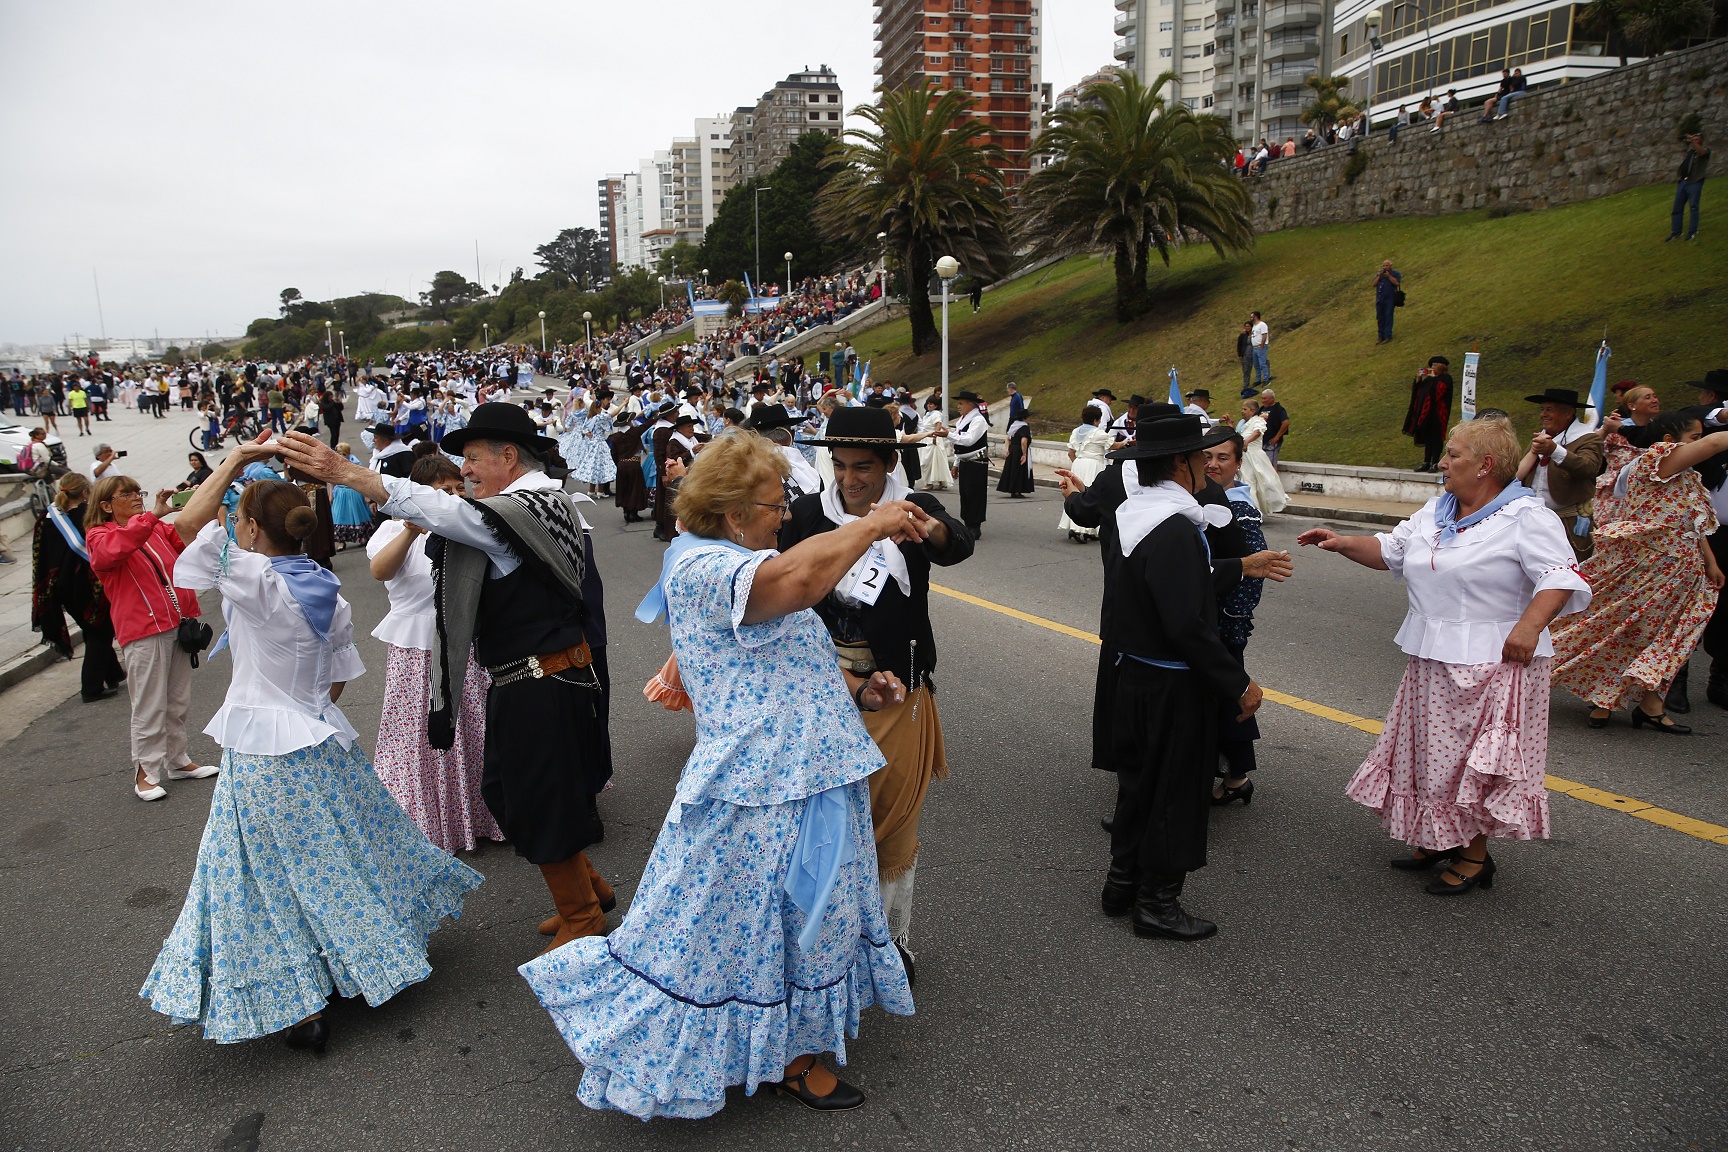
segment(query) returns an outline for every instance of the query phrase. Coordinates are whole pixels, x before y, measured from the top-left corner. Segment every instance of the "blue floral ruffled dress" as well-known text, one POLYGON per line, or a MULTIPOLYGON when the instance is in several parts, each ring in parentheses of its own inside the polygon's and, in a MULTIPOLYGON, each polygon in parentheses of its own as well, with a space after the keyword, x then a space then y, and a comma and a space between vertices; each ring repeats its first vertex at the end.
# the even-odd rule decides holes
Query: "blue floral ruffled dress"
POLYGON ((425 942, 444 917, 459 915, 465 895, 482 882, 481 875, 431 844, 385 790, 356 742, 356 732, 328 697, 331 681, 352 679, 364 672, 353 647, 351 610, 331 587, 311 610, 297 598, 281 563, 234 547, 220 524, 210 524, 176 561, 176 575, 188 587, 220 590, 235 667, 225 703, 205 731, 225 748, 187 899, 139 994, 177 1023, 200 1023, 207 1038, 223 1044, 257 1038, 289 1027, 323 1008, 333 991, 377 1005, 430 974, 425 942))
POLYGON ((914 1008, 901 959, 891 944, 878 883, 867 778, 884 763, 848 696, 825 628, 810 610, 749 626, 741 622, 757 567, 775 552, 746 554, 719 545, 694 547, 675 566, 665 582, 674 651, 696 715, 698 739, 627 915, 611 936, 579 939, 519 969, 586 1070, 577 1095, 585 1105, 640 1116, 706 1117, 723 1108, 727 1086, 777 1082, 797 1055, 832 1051, 844 1066, 846 1038, 857 1036, 860 1014, 872 1004, 908 1016, 914 1008), (842 865, 812 947, 798 946, 807 918, 784 889, 809 798, 838 787, 849 803, 856 858, 842 865))

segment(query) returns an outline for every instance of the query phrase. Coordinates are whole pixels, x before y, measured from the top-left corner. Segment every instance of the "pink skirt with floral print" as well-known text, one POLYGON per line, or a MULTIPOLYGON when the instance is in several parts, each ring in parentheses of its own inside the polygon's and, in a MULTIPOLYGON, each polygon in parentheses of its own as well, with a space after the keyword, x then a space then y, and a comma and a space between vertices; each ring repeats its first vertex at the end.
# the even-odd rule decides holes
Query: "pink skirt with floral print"
POLYGON ((427 738, 433 652, 389 645, 384 706, 373 767, 387 790, 432 843, 450 853, 473 850, 478 838, 502 841, 504 836, 481 796, 488 676, 470 657, 457 711, 455 744, 447 752, 430 747, 427 738))
POLYGON ((1497 662, 1462 666, 1412 657, 1406 669, 1379 740, 1346 789, 1346 796, 1378 812, 1384 827, 1393 837, 1427 850, 1438 850, 1464 845, 1480 834, 1503 839, 1546 839, 1549 834, 1549 814, 1545 780, 1550 692, 1550 658, 1536 658, 1527 666, 1497 662))

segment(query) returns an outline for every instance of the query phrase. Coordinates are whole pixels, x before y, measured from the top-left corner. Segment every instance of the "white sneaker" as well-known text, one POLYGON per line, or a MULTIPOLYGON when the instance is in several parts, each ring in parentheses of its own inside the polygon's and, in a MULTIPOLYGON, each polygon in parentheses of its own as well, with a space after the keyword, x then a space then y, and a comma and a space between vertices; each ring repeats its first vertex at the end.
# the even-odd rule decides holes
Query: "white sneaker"
POLYGON ((165 775, 172 780, 190 780, 207 778, 220 772, 219 766, 209 765, 199 766, 195 765, 187 769, 167 769, 165 775))
POLYGON ((135 784, 134 789, 135 794, 141 801, 154 801, 166 798, 167 794, 166 790, 160 784, 141 790, 135 784))

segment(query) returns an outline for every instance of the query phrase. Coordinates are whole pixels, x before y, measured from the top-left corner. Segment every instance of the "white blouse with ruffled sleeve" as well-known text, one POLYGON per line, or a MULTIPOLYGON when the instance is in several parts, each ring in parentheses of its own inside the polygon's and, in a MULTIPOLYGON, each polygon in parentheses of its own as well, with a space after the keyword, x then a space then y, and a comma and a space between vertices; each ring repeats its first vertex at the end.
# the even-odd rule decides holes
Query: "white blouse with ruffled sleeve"
POLYGON ((247 551, 232 542, 220 522, 207 525, 176 561, 176 581, 189 588, 220 591, 234 666, 226 700, 204 731, 226 750, 253 755, 281 755, 317 745, 335 735, 344 748, 351 748, 358 735, 329 697, 331 683, 357 679, 365 670, 353 641, 352 611, 347 601, 339 596, 327 641, 318 638, 300 606, 267 557, 247 551))
MULTIPOLYGON (((1437 497, 1390 532, 1377 534, 1382 556, 1392 573, 1407 584, 1409 609, 1395 640, 1408 655, 1451 664, 1470 665, 1500 662, 1503 644, 1537 592, 1560 588, 1571 593, 1560 615, 1582 612, 1590 603, 1591 589, 1579 571, 1561 520, 1537 498, 1519 498, 1438 546, 1437 497)), ((1540 657, 1554 654, 1549 631, 1544 628, 1534 654, 1540 657)))

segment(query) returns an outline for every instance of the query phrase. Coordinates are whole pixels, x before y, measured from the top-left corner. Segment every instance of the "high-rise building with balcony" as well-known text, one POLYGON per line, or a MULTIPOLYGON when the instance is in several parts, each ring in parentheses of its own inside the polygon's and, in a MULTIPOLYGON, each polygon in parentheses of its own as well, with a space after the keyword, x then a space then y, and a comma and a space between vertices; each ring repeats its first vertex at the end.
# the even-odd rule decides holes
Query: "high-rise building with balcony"
POLYGON ((833 139, 839 139, 844 128, 845 109, 843 93, 835 73, 826 65, 793 73, 765 93, 753 108, 741 109, 734 115, 732 152, 735 181, 742 181, 771 172, 789 154, 794 141, 809 131, 820 131, 833 139), (740 118, 746 118, 747 126, 741 129, 740 118))
POLYGON ((1370 0, 1340 0, 1328 28, 1328 47, 1337 64, 1332 71, 1351 76, 1350 97, 1360 105, 1370 105, 1376 123, 1388 122, 1400 104, 1415 106, 1425 96, 1439 97, 1454 88, 1464 106, 1477 105, 1497 90, 1501 69, 1520 69, 1531 88, 1597 74, 1618 64, 1618 57, 1608 55, 1602 37, 1579 30, 1577 17, 1583 6, 1559 0, 1512 4, 1502 0, 1424 0, 1418 3, 1375 3, 1370 0), (1378 30, 1381 48, 1371 48, 1370 23, 1378 30))
POLYGON ((693 137, 675 139, 670 148, 672 200, 670 226, 674 234, 674 242, 701 244, 706 229, 714 220, 721 202, 734 181, 730 155, 732 124, 730 115, 696 119, 693 137))
POLYGON ((608 252, 608 268, 618 263, 620 250, 619 236, 624 208, 624 184, 627 177, 623 175, 608 175, 599 180, 599 235, 606 244, 608 252))
POLYGON ((1040 6, 1032 0, 874 0, 878 83, 884 90, 927 81, 935 88, 966 91, 973 96, 973 115, 988 122, 988 139, 1006 152, 1005 175, 1010 187, 1023 181, 1029 170, 1027 153, 1049 95, 1041 79, 1040 6))
POLYGON ((1223 117, 1244 144, 1263 137, 1298 135, 1300 126, 1296 116, 1309 96, 1303 82, 1324 67, 1324 28, 1331 0, 1117 0, 1115 58, 1149 85, 1167 71, 1177 78, 1165 89, 1166 101, 1223 117))

